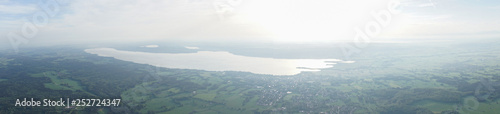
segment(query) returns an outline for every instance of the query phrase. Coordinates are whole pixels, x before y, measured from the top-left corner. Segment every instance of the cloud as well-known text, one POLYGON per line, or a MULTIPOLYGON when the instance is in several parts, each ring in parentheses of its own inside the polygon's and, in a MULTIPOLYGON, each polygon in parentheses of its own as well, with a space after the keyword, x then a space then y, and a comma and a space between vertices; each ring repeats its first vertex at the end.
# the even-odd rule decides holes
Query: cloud
MULTIPOLYGON (((32 13, 37 10, 37 7, 34 5, 8 5, 0 4, 0 14, 25 14, 32 13)), ((4 1, 0 1, 0 3, 6 2, 4 1)))
MULTIPOLYGON (((149 40, 213 41, 289 41, 293 40, 300 41, 322 41, 349 40, 353 38, 353 28, 358 27, 363 28, 367 23, 375 20, 369 12, 374 11, 379 11, 387 9, 388 0, 376 0, 370 1, 356 0, 348 1, 322 0, 315 2, 304 0, 245 0, 238 4, 229 4, 220 0, 166 0, 160 1, 152 0, 58 0, 61 9, 57 16, 49 19, 49 24, 41 28, 35 39, 40 39, 29 42, 43 42, 59 44, 70 42, 80 43, 85 42, 91 43, 96 41, 109 42, 133 42, 149 40), (221 2, 225 9, 218 9, 221 2), (225 13, 222 11, 231 11, 225 13), (362 2, 366 4, 358 4, 362 2)), ((495 10, 487 9, 473 9, 469 6, 448 1, 439 1, 442 6, 434 8, 427 8, 435 3, 425 1, 401 0, 403 13, 398 15, 393 15, 391 24, 382 33, 391 34, 400 34, 401 36, 418 35, 419 31, 428 31, 431 27, 433 34, 442 32, 449 34, 452 29, 460 28, 460 23, 464 22, 468 25, 473 26, 480 22, 488 23, 492 20, 499 20, 498 16, 493 15, 495 10), (393 26, 410 26, 411 31, 405 29, 397 30, 393 26), (439 27, 439 23, 450 22, 449 28, 439 27), (408 15, 408 13, 415 16, 401 19, 401 15, 408 15), (484 16, 490 16, 485 20, 484 16)), ((27 4, 23 5, 17 4, 1 4, 2 7, 11 7, 13 8, 3 8, 0 12, 19 13, 28 13, 38 9, 33 5, 27 4), (13 7, 22 7, 17 10, 13 7)), ((21 22, 22 18, 11 16, 0 17, 0 33, 5 32, 7 26, 19 27, 12 31, 18 31, 22 24, 11 24, 21 22)), ((485 24, 483 28, 493 28, 493 24, 485 24)), ((462 30, 456 32, 470 32, 462 30)))
MULTIPOLYGON (((413 15, 409 15, 414 19, 419 20, 434 21, 441 21, 446 20, 453 17, 453 15, 449 14, 431 14, 425 15, 419 14, 421 15, 417 14, 411 14, 413 15)), ((414 21, 417 23, 420 21, 414 21)))
POLYGON ((426 3, 418 5, 418 7, 435 7, 436 4, 435 4, 431 2, 432 3, 426 3))
POLYGON ((185 46, 186 49, 190 49, 194 50, 201 49, 199 47, 195 47, 185 46))
POLYGON ((493 6, 487 8, 491 9, 500 9, 500 5, 498 6, 493 6))
POLYGON ((223 39, 232 39, 244 37, 252 37, 259 33, 250 27, 251 25, 236 24, 231 21, 221 21, 218 16, 213 6, 213 2, 201 0, 197 1, 183 0, 160 1, 152 0, 143 0, 139 1, 133 0, 77 0, 70 3, 66 10, 71 12, 61 15, 60 19, 55 20, 51 26, 46 29, 52 30, 45 33, 51 36, 66 37, 65 39, 85 39, 89 40, 96 39, 104 39, 117 41, 140 40, 176 39, 181 40, 200 40, 223 39))
POLYGON ((146 46, 141 46, 139 47, 152 48, 158 48, 160 46, 158 45, 144 45, 146 46))

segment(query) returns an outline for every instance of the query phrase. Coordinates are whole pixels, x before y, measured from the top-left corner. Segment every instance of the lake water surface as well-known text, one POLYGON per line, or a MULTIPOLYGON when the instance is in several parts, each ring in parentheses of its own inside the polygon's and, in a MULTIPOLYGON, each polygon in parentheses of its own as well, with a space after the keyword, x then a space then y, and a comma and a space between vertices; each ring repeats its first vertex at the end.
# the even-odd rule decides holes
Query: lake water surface
POLYGON ((154 66, 170 68, 189 69, 193 69, 213 71, 242 71, 260 74, 283 75, 292 75, 297 74, 303 71, 320 71, 321 69, 333 67, 334 64, 339 63, 351 63, 354 61, 344 61, 336 59, 279 59, 271 58, 251 57, 236 55, 228 52, 218 51, 199 51, 196 53, 152 53, 146 52, 126 51, 118 50, 111 48, 96 48, 92 49, 86 49, 85 52, 105 57, 113 57, 120 60, 129 61, 136 63, 153 65, 154 66))

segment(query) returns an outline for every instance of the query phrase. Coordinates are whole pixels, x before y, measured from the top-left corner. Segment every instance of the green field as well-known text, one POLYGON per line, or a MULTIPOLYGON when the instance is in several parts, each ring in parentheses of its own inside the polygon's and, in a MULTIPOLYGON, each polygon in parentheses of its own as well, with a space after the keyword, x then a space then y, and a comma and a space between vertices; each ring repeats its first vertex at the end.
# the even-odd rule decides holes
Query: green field
POLYGON ((50 78, 51 82, 52 83, 44 83, 44 85, 47 89, 48 88, 55 90, 69 90, 74 91, 78 90, 85 91, 80 84, 76 81, 69 79, 63 79, 58 76, 58 74, 61 75, 68 75, 63 72, 59 72, 49 71, 50 72, 45 72, 37 74, 33 74, 32 77, 45 77, 50 78))

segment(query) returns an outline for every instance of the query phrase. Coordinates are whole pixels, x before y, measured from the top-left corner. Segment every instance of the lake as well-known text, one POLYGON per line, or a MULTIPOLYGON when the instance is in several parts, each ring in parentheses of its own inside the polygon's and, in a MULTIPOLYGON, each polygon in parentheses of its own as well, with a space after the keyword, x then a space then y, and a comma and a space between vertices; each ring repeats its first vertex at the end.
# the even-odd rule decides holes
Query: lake
POLYGON ((228 52, 220 51, 199 51, 196 53, 155 53, 131 51, 126 51, 109 48, 95 48, 91 49, 86 49, 85 52, 92 54, 97 54, 98 56, 111 57, 121 60, 128 61, 136 63, 153 65, 153 66, 169 68, 188 69, 192 69, 212 71, 239 71, 250 72, 258 74, 283 75, 293 75, 304 71, 308 71, 312 72, 327 68, 333 67, 334 64, 341 63, 351 63, 355 61, 344 61, 337 59, 278 59, 272 58, 252 57, 237 55, 228 52))

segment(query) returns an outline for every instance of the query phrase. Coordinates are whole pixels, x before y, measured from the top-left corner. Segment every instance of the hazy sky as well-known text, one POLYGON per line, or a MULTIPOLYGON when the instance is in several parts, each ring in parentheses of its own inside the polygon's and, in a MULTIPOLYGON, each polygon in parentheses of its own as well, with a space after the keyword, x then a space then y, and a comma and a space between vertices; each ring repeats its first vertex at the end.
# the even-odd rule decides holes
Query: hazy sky
MULTIPOLYGON (((370 12, 386 11, 391 0, 57 0, 59 10, 54 17, 48 17, 48 24, 41 26, 36 26, 37 32, 29 41, 27 45, 39 43, 53 43, 93 41, 116 42, 127 41, 160 40, 217 41, 221 40, 230 41, 249 41, 300 42, 323 42, 341 40, 352 40, 355 35, 355 27, 363 30, 371 22, 376 20, 370 12)), ((391 14, 391 19, 387 25, 381 27, 381 32, 371 38, 375 39, 426 38, 465 38, 500 37, 500 1, 496 0, 400 0, 399 14, 391 14)), ((33 16, 43 11, 39 4, 39 0, 0 0, 0 44, 5 46, 8 41, 7 34, 11 32, 22 35, 22 28, 25 22, 33 23, 33 16)), ((44 2, 48 0, 40 0, 44 2)))

